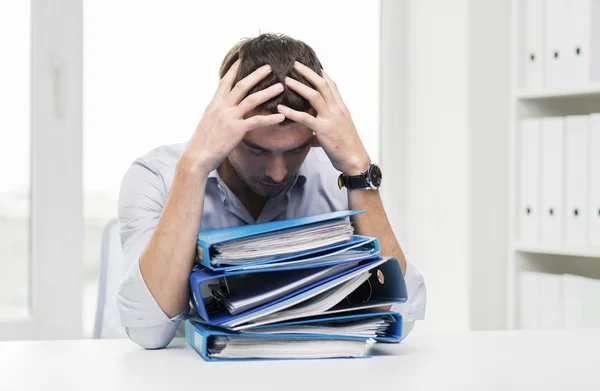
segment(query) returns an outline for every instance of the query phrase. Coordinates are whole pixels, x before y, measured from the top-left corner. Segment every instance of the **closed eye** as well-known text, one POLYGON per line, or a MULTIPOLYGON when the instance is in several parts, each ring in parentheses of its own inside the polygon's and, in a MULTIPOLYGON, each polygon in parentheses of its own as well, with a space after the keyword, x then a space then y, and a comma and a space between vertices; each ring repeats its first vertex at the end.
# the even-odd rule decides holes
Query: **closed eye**
POLYGON ((297 155, 303 153, 304 151, 308 146, 309 145, 304 145, 306 146, 302 146, 291 151, 288 152, 295 155, 297 155))
POLYGON ((256 156, 260 156, 264 154, 265 154, 266 151, 264 150, 258 150, 250 148, 248 148, 249 153, 252 155, 256 156))

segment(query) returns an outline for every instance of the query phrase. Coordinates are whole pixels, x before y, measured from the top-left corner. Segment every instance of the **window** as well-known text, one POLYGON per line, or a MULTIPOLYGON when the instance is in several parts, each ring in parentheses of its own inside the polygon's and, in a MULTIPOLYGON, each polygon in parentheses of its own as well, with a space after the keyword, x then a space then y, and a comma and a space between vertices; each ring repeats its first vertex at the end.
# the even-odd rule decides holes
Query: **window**
POLYGON ((0 167, 2 167, 2 179, 0 188, 0 320, 5 321, 24 318, 28 315, 30 298, 30 167, 30 103, 31 69, 30 40, 31 22, 29 1, 0 2, 0 46, 3 51, 3 57, 0 75, 0 104, 2 111, 0 118, 0 167))
POLYGON ((274 1, 238 1, 216 2, 184 1, 156 1, 152 2, 107 0, 103 1, 84 1, 84 175, 85 261, 84 331, 90 336, 95 306, 101 230, 104 224, 117 213, 117 199, 121 177, 135 158, 163 144, 185 142, 192 134, 217 86, 219 65, 229 48, 244 37, 256 36, 260 32, 281 32, 304 41, 313 47, 329 74, 336 82, 373 160, 378 162, 379 116, 379 2, 305 1, 301 3, 274 1))

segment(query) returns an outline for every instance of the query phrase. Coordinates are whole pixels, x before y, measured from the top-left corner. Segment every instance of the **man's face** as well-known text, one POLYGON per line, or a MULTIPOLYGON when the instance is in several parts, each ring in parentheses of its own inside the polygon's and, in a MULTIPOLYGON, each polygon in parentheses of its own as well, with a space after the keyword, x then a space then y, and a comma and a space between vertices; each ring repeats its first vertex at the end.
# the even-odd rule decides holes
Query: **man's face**
MULTIPOLYGON (((297 123, 293 123, 282 126, 277 125, 255 129, 247 133, 240 144, 235 148, 229 156, 229 161, 242 181, 256 194, 265 197, 273 197, 280 193, 294 178, 311 148, 314 132, 305 126, 297 123)), ((249 117, 257 113, 251 113, 249 117)))

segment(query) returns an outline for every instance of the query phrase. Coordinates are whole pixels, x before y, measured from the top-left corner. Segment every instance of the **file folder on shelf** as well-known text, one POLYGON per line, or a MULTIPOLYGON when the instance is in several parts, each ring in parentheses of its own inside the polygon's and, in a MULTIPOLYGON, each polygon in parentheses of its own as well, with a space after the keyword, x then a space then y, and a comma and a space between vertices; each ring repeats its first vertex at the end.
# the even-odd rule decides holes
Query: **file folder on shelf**
POLYGON ((567 0, 546 0, 545 6, 545 87, 556 88, 568 86, 569 78, 567 60, 567 16, 568 4, 567 0))
POLYGON ((589 165, 590 171, 588 176, 589 190, 588 225, 589 227, 588 238, 588 243, 594 247, 600 247, 600 114, 591 114, 591 129, 590 136, 589 165))
POLYGON ((566 199, 565 220, 566 224, 565 231, 565 241, 568 246, 580 246, 582 247, 587 245, 588 214, 588 159, 589 137, 589 116, 584 115, 580 116, 566 116, 566 168, 565 185, 566 199))
POLYGON ((540 203, 540 120, 536 119, 526 119, 521 121, 520 128, 520 143, 519 168, 520 166, 519 179, 520 190, 518 207, 519 211, 519 237, 522 242, 530 244, 536 244, 539 238, 540 216, 541 210, 540 203))
MULTIPOLYGON (((324 234, 329 235, 334 229, 325 229, 317 234, 304 236, 305 241, 293 250, 286 244, 302 237, 302 230, 316 229, 325 224, 343 223, 350 216, 365 212, 361 211, 341 211, 286 220, 240 226, 222 229, 201 230, 197 242, 196 262, 212 270, 230 270, 247 266, 279 262, 329 250, 329 251, 357 244, 363 237, 352 235, 351 228, 341 227, 340 235, 322 239, 324 234), (281 247, 281 252, 267 255, 239 255, 237 259, 230 258, 220 259, 219 246, 227 247, 227 250, 237 254, 244 252, 243 246, 245 241, 263 238, 281 247), (230 249, 237 241, 243 249, 238 251, 230 249)), ((246 249, 248 254, 261 254, 270 250, 269 245, 259 246, 255 244, 246 249)))
POLYGON ((600 3, 596 0, 572 0, 568 2, 566 39, 568 75, 570 86, 585 86, 592 82, 596 82, 600 80, 600 36, 598 28, 600 21, 600 3))
POLYGON ((544 39, 545 28, 544 23, 544 0, 525 0, 523 8, 524 14, 521 23, 523 27, 524 41, 524 48, 521 59, 523 74, 522 87, 535 89, 543 87, 544 81, 544 39))
POLYGON ((542 119, 541 134, 541 194, 540 194, 542 209, 541 214, 541 243, 548 244, 558 245, 563 244, 564 237, 563 233, 564 229, 564 157, 565 121, 564 117, 547 117, 542 119))
POLYGON ((402 334, 402 318, 399 313, 390 311, 365 311, 354 314, 335 316, 320 316, 305 320, 282 323, 266 327, 260 327, 242 332, 237 332, 186 319, 185 335, 189 344, 207 361, 230 360, 285 359, 360 357, 369 357, 369 347, 375 342, 398 342, 402 334), (372 320, 378 321, 382 325, 375 336, 359 335, 349 335, 346 330, 355 326, 359 323, 372 320), (237 349, 229 354, 224 349, 230 341, 234 343, 236 338, 243 346, 236 346, 237 349), (310 333, 317 327, 322 333, 310 333))

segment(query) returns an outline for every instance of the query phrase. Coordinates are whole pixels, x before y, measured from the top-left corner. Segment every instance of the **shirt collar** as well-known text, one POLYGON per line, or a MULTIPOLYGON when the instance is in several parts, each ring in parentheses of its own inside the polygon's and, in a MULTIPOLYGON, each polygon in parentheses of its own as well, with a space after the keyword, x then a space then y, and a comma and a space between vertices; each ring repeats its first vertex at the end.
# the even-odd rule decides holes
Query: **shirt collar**
MULTIPOLYGON (((307 177, 306 173, 307 171, 304 164, 300 168, 296 180, 292 183, 294 184, 290 186, 284 191, 286 192, 290 190, 294 187, 303 187, 307 181, 307 177)), ((222 183, 224 186, 224 183, 220 177, 216 168, 209 173, 208 178, 212 179, 217 181, 217 183, 222 183)))

